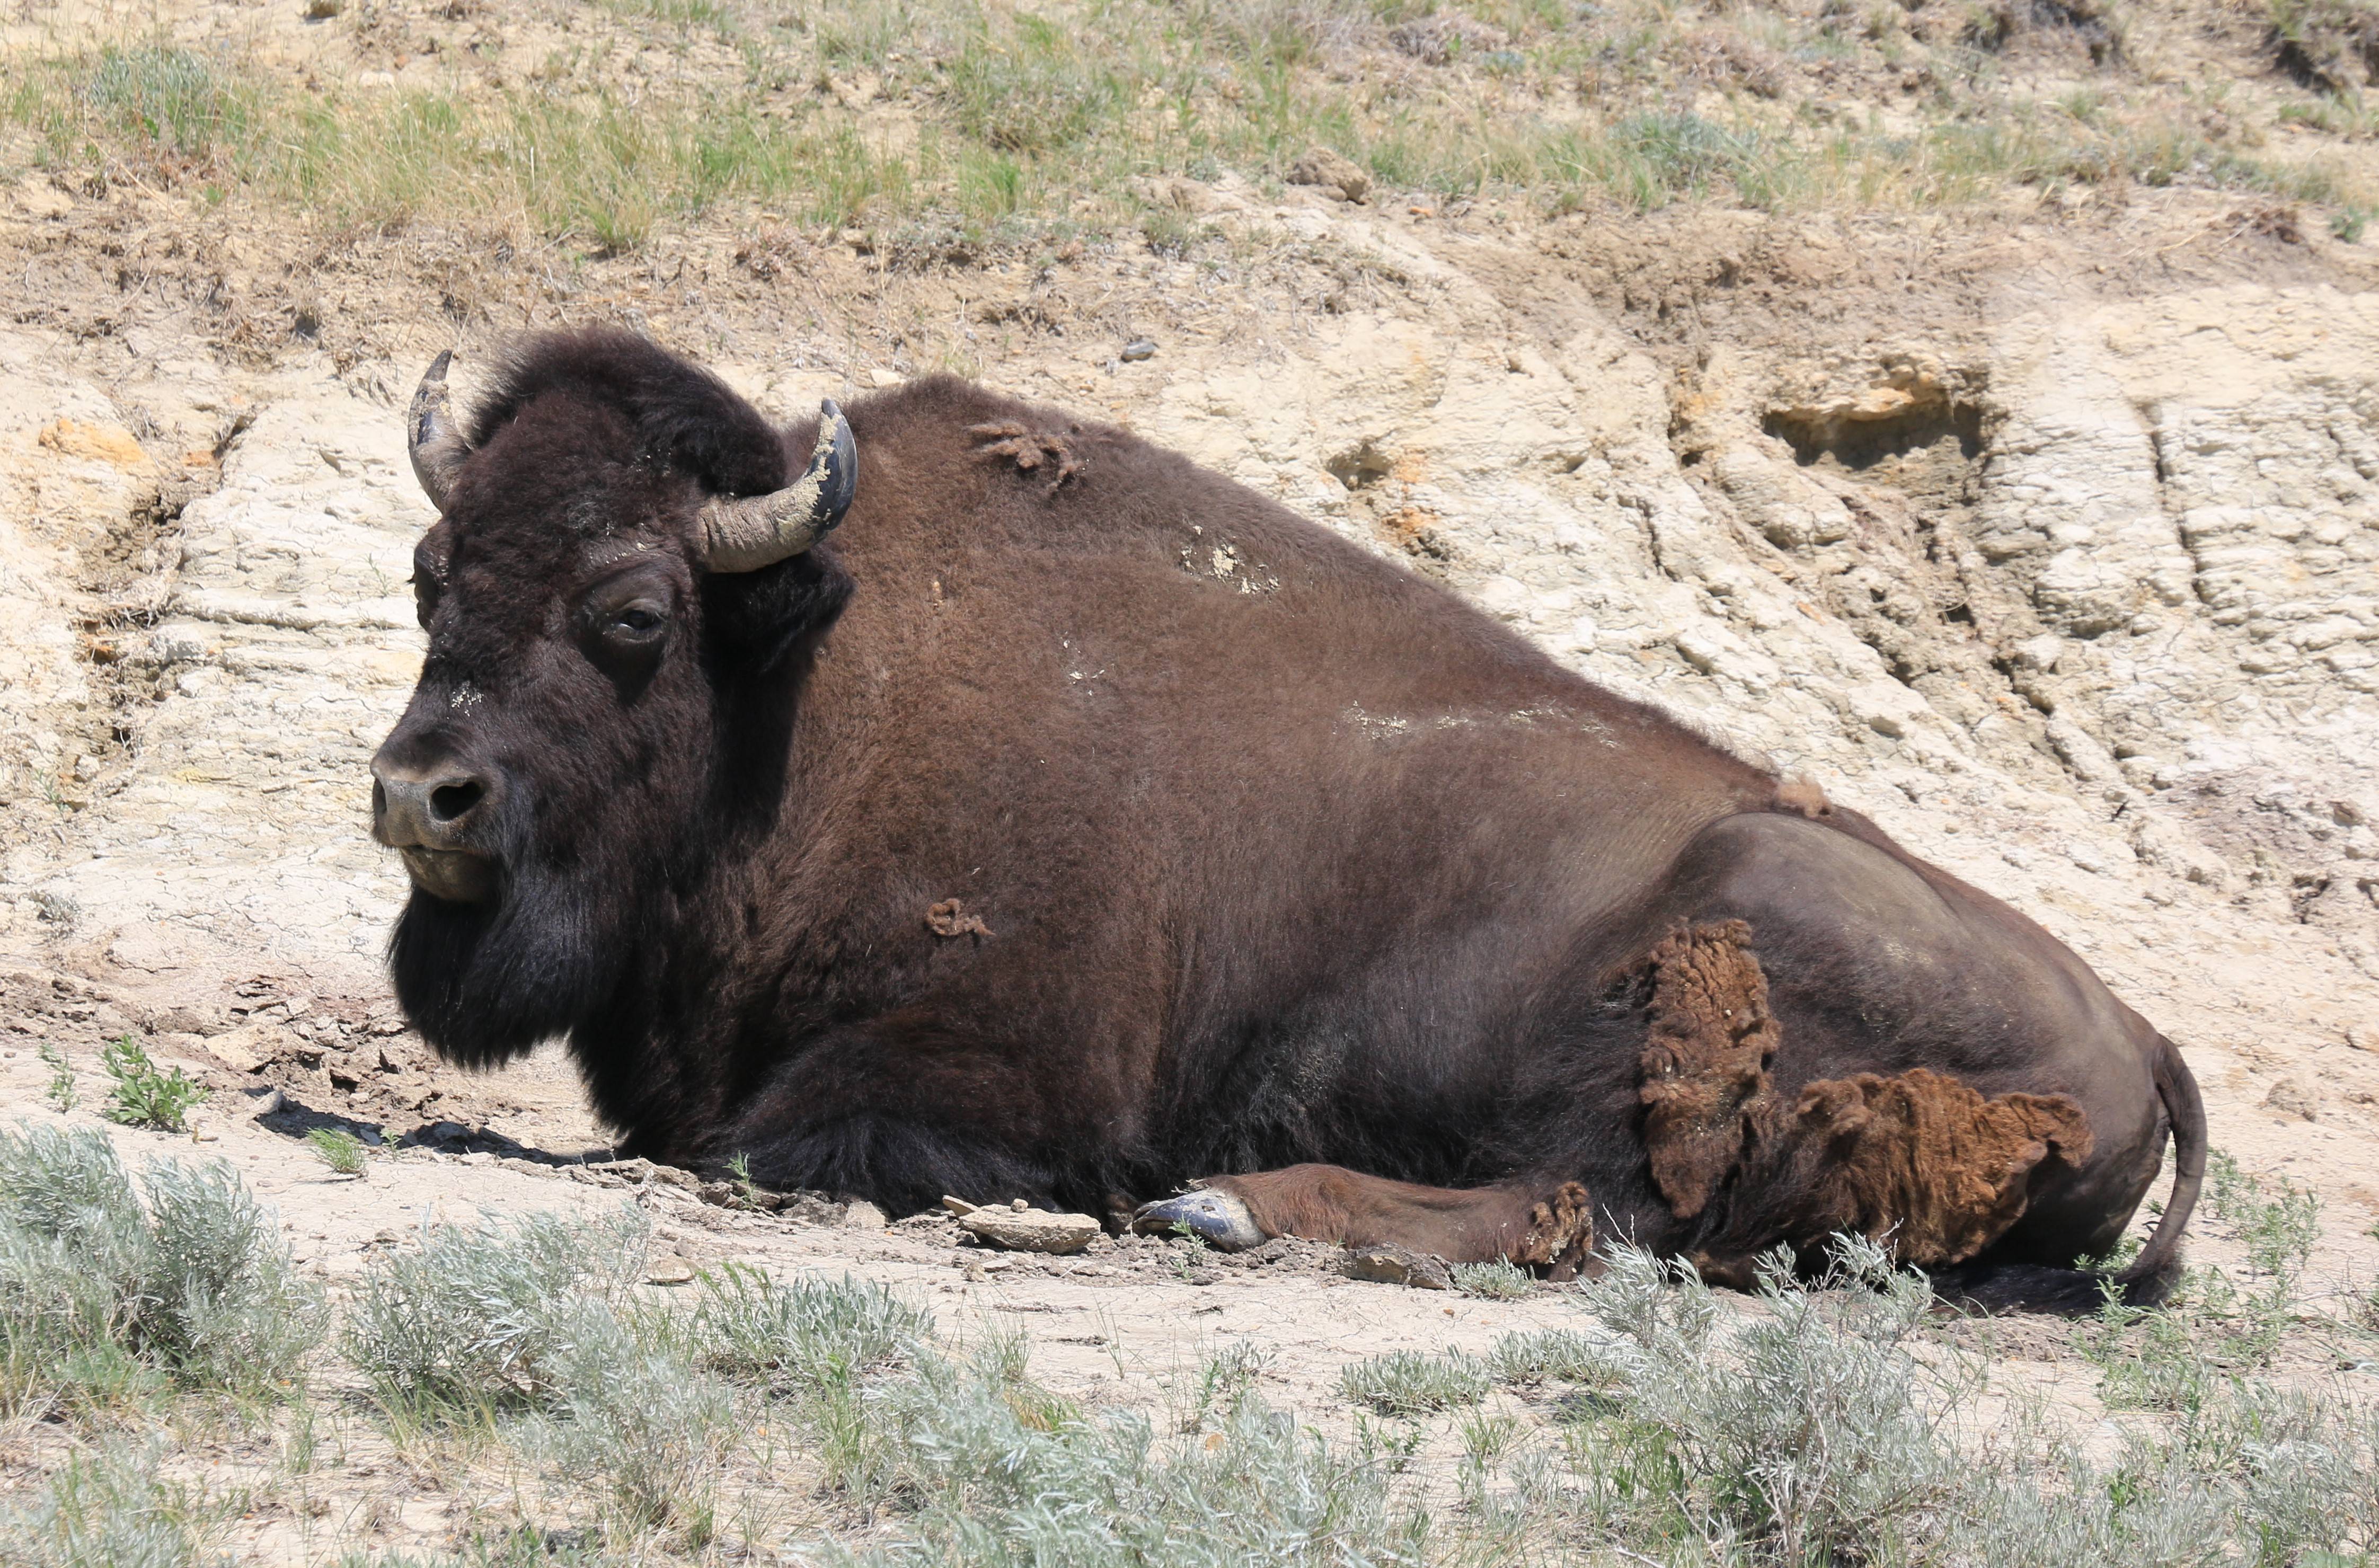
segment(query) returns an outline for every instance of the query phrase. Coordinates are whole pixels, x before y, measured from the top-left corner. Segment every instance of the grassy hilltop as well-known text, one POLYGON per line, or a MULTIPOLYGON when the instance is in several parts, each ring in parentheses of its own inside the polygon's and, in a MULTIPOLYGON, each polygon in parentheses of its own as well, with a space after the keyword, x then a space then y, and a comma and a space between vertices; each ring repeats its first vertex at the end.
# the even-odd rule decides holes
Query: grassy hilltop
POLYGON ((930 257, 1138 230, 1153 247, 1179 251, 1199 231, 1162 192, 1166 176, 1280 182, 1318 149, 1337 154, 1383 199, 1430 203, 1497 199, 1542 212, 1705 201, 1776 211, 1914 211, 2208 187, 2269 198, 2272 224, 2313 223, 2355 237, 2378 197, 2369 155, 2379 16, 2351 0, 2146 5, 2110 0, 1817 0, 1784 5, 1612 0, 1128 0, 1027 6, 914 0, 846 6, 716 0, 603 0, 592 6, 314 0, 320 19, 301 31, 199 38, 170 24, 107 39, 29 36, 0 111, 17 132, 14 159, 75 178, 251 200, 336 226, 462 223, 511 236, 621 250, 708 212, 873 232, 930 257))

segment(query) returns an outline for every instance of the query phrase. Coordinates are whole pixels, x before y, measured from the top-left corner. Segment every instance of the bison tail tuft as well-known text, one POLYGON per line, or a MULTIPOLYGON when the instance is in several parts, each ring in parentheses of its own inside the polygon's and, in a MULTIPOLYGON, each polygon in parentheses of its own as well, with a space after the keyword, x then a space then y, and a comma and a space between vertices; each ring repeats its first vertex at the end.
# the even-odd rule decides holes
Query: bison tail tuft
POLYGON ((2117 1279, 2126 1301, 2142 1306, 2155 1305, 2168 1295, 2179 1275, 2180 1240, 2203 1186, 2208 1152, 2207 1121, 2199 1089, 2178 1047, 2159 1034, 2153 1077, 2174 1138, 2176 1177, 2172 1193, 2149 1241, 2136 1260, 2117 1279))

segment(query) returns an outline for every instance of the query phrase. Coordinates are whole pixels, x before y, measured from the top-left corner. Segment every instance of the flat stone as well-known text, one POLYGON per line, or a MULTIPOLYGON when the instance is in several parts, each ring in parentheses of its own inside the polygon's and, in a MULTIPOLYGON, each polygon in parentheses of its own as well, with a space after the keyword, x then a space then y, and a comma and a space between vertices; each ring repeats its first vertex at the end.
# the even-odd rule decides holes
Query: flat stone
POLYGON ((2308 1121, 2318 1121, 2320 1115, 2320 1102, 2317 1093, 2297 1077, 2288 1076, 2275 1081, 2263 1102, 2266 1108, 2308 1121))
POLYGON ((991 1245, 1009 1249, 1065 1255, 1081 1251, 1104 1232, 1098 1221, 1090 1215, 1079 1213, 1057 1213, 1029 1209, 980 1208, 959 1217, 959 1226, 991 1245))
POLYGON ((1344 1271, 1352 1279, 1406 1285, 1414 1288, 1442 1290, 1451 1288, 1451 1270, 1443 1259, 1392 1246, 1374 1246, 1350 1249, 1344 1271))
POLYGON ((690 1283, 695 1278, 695 1270, 684 1260, 676 1256, 654 1260, 646 1272, 646 1283, 660 1285, 676 1285, 690 1283))
POLYGON ((887 1228, 890 1223, 885 1212, 876 1204, 863 1200, 854 1200, 846 1206, 839 1223, 843 1228, 879 1230, 887 1228))
POLYGON ((275 1032, 262 1025, 248 1025, 210 1037, 188 1036, 191 1044, 236 1072, 256 1073, 278 1057, 280 1042, 275 1032))

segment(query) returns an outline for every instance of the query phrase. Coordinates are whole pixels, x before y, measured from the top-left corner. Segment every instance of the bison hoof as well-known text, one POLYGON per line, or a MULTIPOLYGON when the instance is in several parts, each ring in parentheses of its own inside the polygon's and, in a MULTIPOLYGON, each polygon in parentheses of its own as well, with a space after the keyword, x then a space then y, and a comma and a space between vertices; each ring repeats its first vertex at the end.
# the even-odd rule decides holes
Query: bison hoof
POLYGON ((1245 1203, 1227 1193, 1212 1188, 1190 1191, 1177 1197, 1143 1205, 1135 1213, 1132 1229, 1141 1234, 1186 1233, 1195 1235, 1218 1250, 1237 1252, 1252 1248, 1268 1238, 1254 1222, 1245 1203))

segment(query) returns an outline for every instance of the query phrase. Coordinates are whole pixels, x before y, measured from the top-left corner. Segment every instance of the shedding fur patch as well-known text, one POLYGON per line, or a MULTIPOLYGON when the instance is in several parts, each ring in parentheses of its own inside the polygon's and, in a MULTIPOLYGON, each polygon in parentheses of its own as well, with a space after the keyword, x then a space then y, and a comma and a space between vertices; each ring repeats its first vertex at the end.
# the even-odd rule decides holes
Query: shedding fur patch
POLYGON ((979 915, 966 911, 960 899, 951 899, 936 903, 929 908, 924 918, 927 928, 937 937, 952 938, 963 935, 989 938, 995 935, 979 915))
POLYGON ((1588 1191, 1582 1184, 1568 1181, 1549 1199, 1531 1206, 1528 1228, 1517 1245, 1507 1253, 1507 1260, 1516 1265, 1548 1268, 1557 1282, 1572 1278, 1592 1249, 1594 1234, 1588 1191))
POLYGON ((1820 819, 1832 815, 1832 808, 1820 785, 1807 775, 1796 775, 1781 782, 1776 790, 1775 799, 1778 809, 1792 812, 1811 819, 1820 819))
POLYGON ((2027 1206, 2031 1172, 2052 1153, 2078 1168, 2094 1146, 2085 1115, 2071 1097, 2015 1092, 1990 1099, 1955 1079, 1917 1067, 1894 1078, 1869 1074, 1806 1084, 1794 1108, 1792 1136, 1816 1151, 1813 1235, 1853 1228, 1888 1245, 1900 1262, 1926 1268, 1959 1263, 1974 1257, 2012 1225, 2027 1206))
POLYGON ((1766 1070, 1780 1040, 1762 971, 1748 948, 1750 928, 1740 920, 1683 927, 1655 947, 1650 957, 1654 978, 1649 1040, 1640 1058, 1643 1079, 1639 1099, 1647 1108, 1644 1138, 1654 1180, 1680 1220, 1696 1217, 1741 1161, 1771 1104, 1766 1070))
POLYGON ((1079 426, 1063 432, 1032 430, 1016 420, 972 426, 969 432, 978 443, 978 455, 1008 461, 1021 473, 1047 467, 1053 475, 1053 490, 1087 468, 1089 460, 1075 451, 1072 439, 1081 434, 1079 426))

